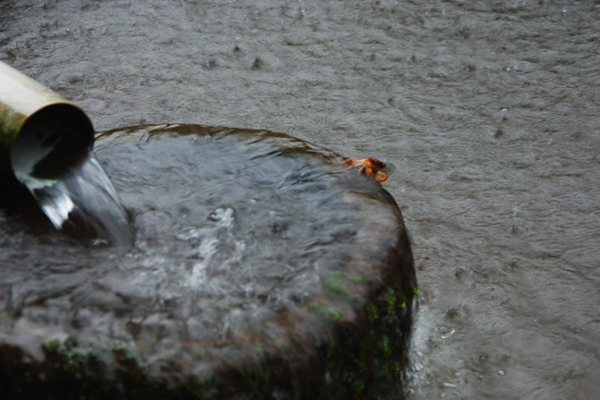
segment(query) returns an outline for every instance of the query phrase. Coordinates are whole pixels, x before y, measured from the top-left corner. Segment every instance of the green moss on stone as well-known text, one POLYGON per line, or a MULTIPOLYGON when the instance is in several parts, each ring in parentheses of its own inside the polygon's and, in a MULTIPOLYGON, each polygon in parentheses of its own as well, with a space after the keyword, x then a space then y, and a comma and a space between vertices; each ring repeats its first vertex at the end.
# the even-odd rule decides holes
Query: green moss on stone
POLYGON ((343 288, 342 283, 347 278, 347 273, 341 271, 337 271, 329 274, 327 281, 328 286, 327 287, 328 292, 334 295, 338 296, 346 294, 346 290, 343 288))
POLYGON ((376 307, 372 302, 368 301, 366 304, 367 317, 370 323, 371 322, 372 323, 378 319, 378 312, 376 307))
POLYGON ((48 353, 52 353, 57 351, 59 347, 59 343, 57 340, 53 340, 43 345, 43 347, 48 353))
POLYGON ((409 302, 400 288, 388 287, 362 304, 362 310, 363 320, 357 324, 355 332, 348 336, 345 330, 340 326, 341 331, 336 340, 337 346, 330 345, 326 348, 327 368, 327 374, 333 379, 343 382, 346 392, 336 393, 337 398, 350 398, 365 399, 378 398, 396 392, 400 386, 400 376, 403 366, 406 361, 406 348, 410 323, 410 310, 407 317, 406 310, 409 302))
POLYGON ((322 320, 328 323, 337 323, 344 315, 342 310, 338 307, 325 306, 319 303, 312 303, 307 305, 307 309, 312 312, 316 314, 322 320))

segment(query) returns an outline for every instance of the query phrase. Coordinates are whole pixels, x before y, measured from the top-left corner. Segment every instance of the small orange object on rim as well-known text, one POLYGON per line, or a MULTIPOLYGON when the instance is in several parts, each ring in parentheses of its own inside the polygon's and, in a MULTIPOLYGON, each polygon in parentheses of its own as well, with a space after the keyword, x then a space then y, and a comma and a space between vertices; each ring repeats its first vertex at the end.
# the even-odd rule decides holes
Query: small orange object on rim
POLYGON ((387 178, 387 174, 381 170, 387 165, 385 163, 379 160, 369 157, 367 158, 360 159, 356 158, 350 158, 342 161, 343 164, 348 163, 352 163, 346 170, 350 169, 354 167, 360 167, 358 172, 359 174, 364 171, 366 175, 376 180, 380 183, 384 182, 387 178))

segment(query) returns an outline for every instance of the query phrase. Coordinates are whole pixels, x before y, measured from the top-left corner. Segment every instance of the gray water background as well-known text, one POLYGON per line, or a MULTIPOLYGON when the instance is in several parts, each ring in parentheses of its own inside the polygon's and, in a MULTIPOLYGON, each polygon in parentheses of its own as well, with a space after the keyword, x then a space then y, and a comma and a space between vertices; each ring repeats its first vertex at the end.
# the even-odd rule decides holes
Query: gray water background
POLYGON ((460 398, 594 399, 600 391, 600 270, 600 214, 597 200, 600 194, 600 4, 596 1, 217 1, 5 1, 0 1, 0 59, 83 107, 99 130, 141 123, 180 122, 267 129, 288 133, 351 157, 373 156, 387 162, 392 171, 385 186, 400 204, 413 241, 420 291, 407 387, 409 399, 460 398))

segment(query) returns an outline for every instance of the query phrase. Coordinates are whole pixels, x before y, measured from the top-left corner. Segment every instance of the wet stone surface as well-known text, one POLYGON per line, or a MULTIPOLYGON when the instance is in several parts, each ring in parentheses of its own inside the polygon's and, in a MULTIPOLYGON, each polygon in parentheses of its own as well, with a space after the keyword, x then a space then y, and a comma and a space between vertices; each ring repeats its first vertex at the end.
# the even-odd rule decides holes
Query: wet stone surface
MULTIPOLYGON (((135 237, 133 246, 109 246, 102 241, 67 237, 43 226, 43 216, 32 211, 16 212, 9 207, 1 214, 0 293, 1 306, 0 349, 6 384, 20 391, 23 379, 10 363, 48 367, 53 355, 82 375, 92 353, 109 371, 121 362, 114 352, 124 350, 139 366, 149 370, 148 387, 159 387, 175 377, 184 383, 204 378, 199 386, 232 379, 231 364, 242 370, 261 363, 267 371, 251 379, 259 386, 269 383, 270 356, 275 351, 290 375, 276 380, 281 388, 300 378, 308 364, 322 364, 312 383, 324 384, 326 376, 336 384, 336 346, 354 335, 372 335, 375 343, 385 343, 383 355, 397 353, 393 361, 385 361, 385 381, 394 389, 399 383, 400 366, 411 319, 412 301, 416 286, 411 254, 399 210, 390 195, 375 181, 339 163, 343 158, 330 151, 284 135, 269 132, 188 125, 165 125, 126 128, 101 134, 96 141, 95 156, 111 178, 132 221, 135 237), (372 323, 388 316, 394 320, 376 328, 372 323), (182 364, 175 372, 162 368, 170 363, 182 364), (16 348, 23 355, 6 361, 16 348)), ((95 386, 99 379, 116 379, 107 386, 124 385, 121 396, 134 389, 108 372, 94 377, 95 386)), ((358 395, 364 390, 379 391, 364 371, 357 375, 363 386, 353 389, 358 395)), ((44 380, 31 369, 29 376, 34 386, 44 380)), ((243 377, 234 390, 247 394, 243 377)), ((304 393, 307 389, 295 388, 294 393, 304 393)), ((266 385, 266 394, 276 389, 266 385)), ((228 397, 221 387, 219 396, 228 397)), ((178 383, 173 391, 183 391, 178 383)), ((368 357, 377 358, 374 350, 368 357)))

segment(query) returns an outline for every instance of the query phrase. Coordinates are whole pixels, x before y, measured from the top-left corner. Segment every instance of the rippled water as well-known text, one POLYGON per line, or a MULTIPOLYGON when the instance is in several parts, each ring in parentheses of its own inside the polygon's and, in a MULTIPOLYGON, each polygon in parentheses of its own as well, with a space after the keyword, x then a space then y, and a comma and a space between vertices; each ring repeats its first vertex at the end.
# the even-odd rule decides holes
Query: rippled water
POLYGON ((132 211, 136 233, 135 250, 120 265, 125 274, 106 283, 113 290, 128 297, 134 319, 144 317, 144 324, 135 335, 154 336, 152 321, 177 325, 185 322, 185 328, 173 328, 180 340, 213 342, 251 329, 247 324, 255 324, 257 329, 277 313, 308 302, 322 286, 329 273, 343 266, 352 246, 358 223, 348 204, 348 196, 339 185, 338 178, 345 170, 337 163, 326 164, 320 155, 295 157, 292 149, 280 151, 272 139, 261 142, 258 134, 237 134, 210 136, 208 130, 182 136, 170 132, 150 136, 160 128, 148 127, 126 132, 118 132, 98 139, 95 154, 112 177, 125 205, 132 211))
POLYGON ((0 3, 0 59, 81 105, 100 129, 144 123, 182 122, 267 129, 289 133, 349 156, 376 156, 395 170, 384 184, 401 205, 412 236, 420 286, 420 310, 416 324, 409 376, 409 398, 594 398, 600 387, 596 372, 600 369, 599 271, 600 119, 600 5, 592 1, 487 0, 477 1, 299 1, 205 2, 160 0, 92 2, 73 1, 13 1, 0 3))
MULTIPOLYGON (((43 228, 46 219, 34 211, 6 206, 18 193, 0 198, 0 340, 25 346, 31 354, 42 357, 40 344, 69 334, 93 346, 135 342, 135 351, 155 361, 177 342, 212 344, 270 330, 280 316, 318 300, 333 282, 368 279, 369 271, 360 270, 356 276, 349 262, 364 257, 356 238, 374 233, 371 224, 385 227, 389 220, 396 230, 398 222, 388 193, 373 179, 347 170, 339 155, 285 135, 268 132, 173 124, 162 124, 128 128, 104 133, 97 138, 92 173, 101 170, 100 163, 111 177, 131 217, 135 238, 130 246, 106 246, 97 239, 84 241, 43 228)), ((96 209, 97 216, 107 209, 105 196, 86 199, 86 207, 96 209)), ((66 182, 75 194, 88 193, 86 182, 66 182)), ((35 202, 26 196, 21 202, 35 202)))

